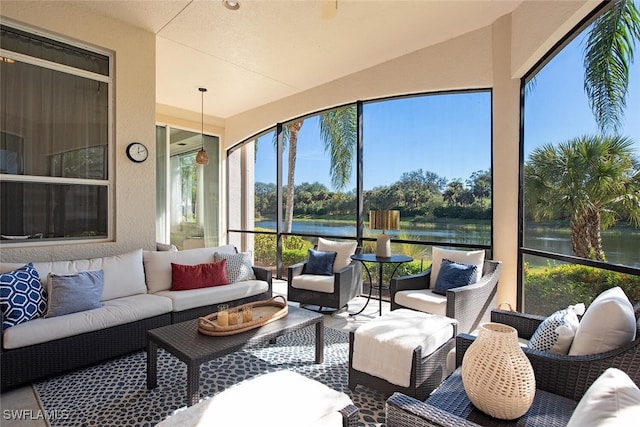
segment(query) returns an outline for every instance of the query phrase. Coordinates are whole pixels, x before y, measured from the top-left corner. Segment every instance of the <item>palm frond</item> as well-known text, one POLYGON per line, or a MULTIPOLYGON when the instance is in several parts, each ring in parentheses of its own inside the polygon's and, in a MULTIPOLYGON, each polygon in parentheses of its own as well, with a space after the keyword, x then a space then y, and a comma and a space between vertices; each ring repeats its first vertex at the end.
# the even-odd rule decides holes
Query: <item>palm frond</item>
POLYGON ((629 78, 629 68, 633 61, 635 41, 640 39, 640 15, 632 0, 615 0, 614 5, 594 22, 590 30, 585 48, 585 56, 584 60, 585 74, 584 87, 597 124, 603 133, 617 133, 622 124, 625 112, 629 78))

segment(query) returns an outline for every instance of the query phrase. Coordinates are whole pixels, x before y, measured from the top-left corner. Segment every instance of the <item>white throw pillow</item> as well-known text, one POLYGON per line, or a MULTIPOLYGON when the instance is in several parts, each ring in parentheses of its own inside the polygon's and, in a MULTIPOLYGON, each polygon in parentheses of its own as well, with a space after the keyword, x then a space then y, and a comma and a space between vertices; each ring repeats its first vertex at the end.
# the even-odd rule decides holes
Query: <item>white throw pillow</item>
POLYGON ((623 290, 619 287, 615 287, 602 292, 587 309, 581 321, 568 355, 587 355, 601 353, 615 349, 634 340, 636 331, 636 321, 633 307, 623 290))
POLYGON ((568 353, 579 325, 578 315, 582 315, 585 310, 585 305, 581 303, 576 305, 571 305, 564 309, 557 311, 545 319, 536 330, 528 343, 528 347, 539 350, 553 353, 566 355, 568 353))
POLYGON ((605 427, 638 425, 640 418, 640 390, 626 373, 616 368, 608 368, 588 389, 578 404, 566 427, 605 427))
POLYGON ((233 283, 250 280, 255 280, 256 278, 252 266, 252 253, 250 252, 232 253, 234 254, 219 252, 214 253, 214 261, 219 262, 226 259, 226 271, 228 283, 233 283))
POLYGON ((453 262, 463 264, 472 265, 476 265, 476 271, 471 283, 476 283, 482 276, 485 254, 484 250, 467 251, 446 249, 437 247, 432 247, 432 268, 430 278, 430 287, 431 289, 435 288, 436 279, 437 279, 441 263, 443 259, 447 259, 453 262))
POLYGON ((318 238, 317 250, 325 252, 337 252, 333 267, 333 272, 336 272, 348 266, 352 261, 350 257, 354 254, 357 246, 357 242, 341 242, 333 241, 321 238, 318 238))

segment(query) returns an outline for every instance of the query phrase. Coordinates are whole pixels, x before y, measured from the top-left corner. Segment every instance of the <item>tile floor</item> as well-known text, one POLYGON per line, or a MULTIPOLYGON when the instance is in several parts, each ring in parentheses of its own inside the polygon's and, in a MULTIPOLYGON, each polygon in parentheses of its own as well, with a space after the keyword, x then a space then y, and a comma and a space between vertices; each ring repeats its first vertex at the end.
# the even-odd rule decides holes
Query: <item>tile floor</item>
MULTIPOLYGON (((0 394, 0 424, 4 427, 47 427, 48 423, 44 420, 43 413, 31 386, 26 386, 0 394)), ((346 311, 332 315, 325 315, 325 326, 342 330, 349 331, 378 316, 379 300, 372 299, 362 313, 355 317, 349 316, 348 312, 358 312, 367 301, 365 297, 357 297, 351 301, 346 311)), ((274 294, 281 294, 286 296, 286 281, 274 280, 273 287, 274 294)), ((382 313, 389 312, 389 302, 382 301, 382 313)))

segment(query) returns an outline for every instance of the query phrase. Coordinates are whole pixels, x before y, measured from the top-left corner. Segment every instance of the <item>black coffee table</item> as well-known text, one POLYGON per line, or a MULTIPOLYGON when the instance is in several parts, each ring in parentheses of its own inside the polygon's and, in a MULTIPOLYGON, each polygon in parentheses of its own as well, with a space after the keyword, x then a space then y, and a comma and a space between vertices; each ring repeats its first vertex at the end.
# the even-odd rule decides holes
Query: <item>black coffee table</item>
POLYGON ((289 306, 287 316, 258 328, 235 335, 223 336, 208 336, 198 332, 197 319, 170 325, 147 331, 147 389, 157 388, 157 348, 161 347, 182 361, 187 364, 187 405, 191 406, 199 402, 199 390, 200 368, 201 364, 236 351, 270 341, 273 342, 277 337, 315 324, 316 342, 315 363, 322 363, 324 359, 324 329, 323 318, 321 314, 298 308, 294 306, 289 306))

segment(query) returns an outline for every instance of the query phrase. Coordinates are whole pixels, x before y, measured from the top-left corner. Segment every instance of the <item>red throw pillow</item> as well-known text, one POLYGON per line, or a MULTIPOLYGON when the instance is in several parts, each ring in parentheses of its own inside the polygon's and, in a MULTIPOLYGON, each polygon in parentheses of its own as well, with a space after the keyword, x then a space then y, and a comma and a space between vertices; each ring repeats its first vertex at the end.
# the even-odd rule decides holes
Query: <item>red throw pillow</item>
POLYGON ((197 265, 184 265, 171 263, 172 269, 172 283, 171 290, 175 291, 180 290, 185 290, 202 288, 228 284, 228 280, 226 274, 226 259, 219 262, 199 264, 197 265))

